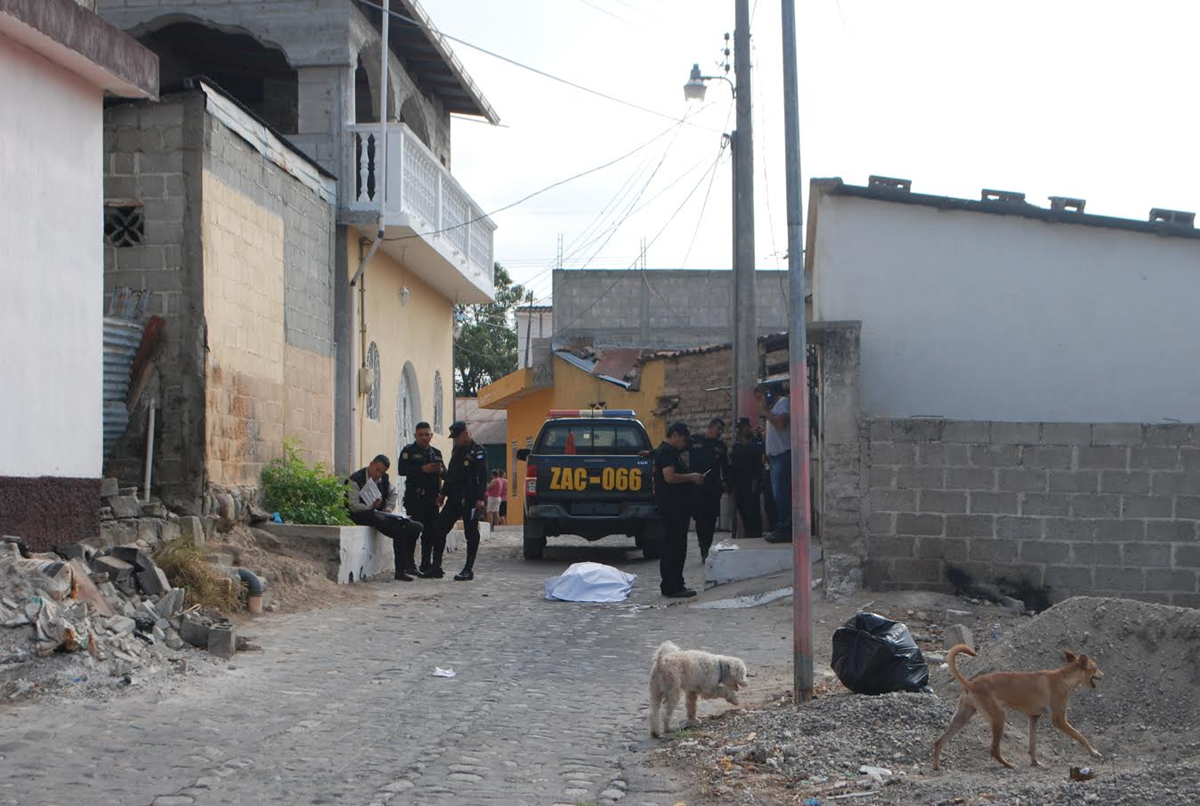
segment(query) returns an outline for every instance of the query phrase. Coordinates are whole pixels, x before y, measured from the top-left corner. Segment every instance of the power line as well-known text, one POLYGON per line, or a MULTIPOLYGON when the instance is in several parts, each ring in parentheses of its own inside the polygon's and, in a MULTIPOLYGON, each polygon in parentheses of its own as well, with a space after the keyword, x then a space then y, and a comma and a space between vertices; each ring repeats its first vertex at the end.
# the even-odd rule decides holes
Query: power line
MULTIPOLYGON (((623 278, 618 276, 611 285, 604 290, 597 298, 567 324, 557 328, 552 332, 551 339, 557 336, 580 320, 583 316, 602 300, 623 278)), ((656 234, 647 245, 647 249, 656 242, 670 225, 708 175, 706 171, 697 184, 692 189, 656 234)), ((725 146, 724 140, 717 156, 710 167, 710 171, 715 171, 725 146)), ((626 269, 633 269, 632 264, 626 269)), ((656 291, 651 290, 660 298, 656 291)))
POLYGON ((521 198, 511 203, 487 213, 482 214, 465 222, 440 229, 406 236, 384 237, 384 241, 398 241, 425 237, 446 232, 466 226, 517 206, 548 191, 616 164, 649 146, 674 130, 678 129, 681 123, 676 123, 641 145, 626 153, 601 165, 594 167, 548 185, 521 198))
MULTIPOLYGON (((389 9, 369 0, 356 0, 361 4, 388 14, 436 35, 538 75, 581 91, 646 113, 678 122, 684 120, 666 113, 625 100, 560 77, 535 67, 520 62, 457 37, 444 33, 430 25, 424 24, 399 12, 389 9)), ((707 129, 711 128, 693 122, 691 125, 707 129)))
POLYGON ((702 205, 699 217, 683 261, 680 268, 686 268, 691 253, 700 228, 702 225, 707 206, 716 175, 716 171, 712 170, 709 183, 702 205))

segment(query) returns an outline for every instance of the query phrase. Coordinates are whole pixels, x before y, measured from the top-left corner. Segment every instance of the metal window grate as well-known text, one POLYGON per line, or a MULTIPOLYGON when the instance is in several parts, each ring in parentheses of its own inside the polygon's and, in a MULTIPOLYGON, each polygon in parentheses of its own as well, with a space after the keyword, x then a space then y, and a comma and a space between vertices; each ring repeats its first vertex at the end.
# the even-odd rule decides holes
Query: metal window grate
POLYGON ((125 205, 106 205, 104 212, 104 232, 106 243, 111 246, 119 248, 126 248, 141 245, 144 239, 144 214, 142 204, 127 204, 125 205))

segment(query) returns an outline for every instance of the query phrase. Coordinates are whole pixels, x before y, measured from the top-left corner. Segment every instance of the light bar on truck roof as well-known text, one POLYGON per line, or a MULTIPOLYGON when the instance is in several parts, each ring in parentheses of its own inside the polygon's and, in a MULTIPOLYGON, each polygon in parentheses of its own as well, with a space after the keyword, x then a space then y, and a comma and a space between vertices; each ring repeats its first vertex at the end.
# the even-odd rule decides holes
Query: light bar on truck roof
POLYGON ((585 410, 573 409, 553 409, 548 412, 548 419, 565 418, 636 418, 635 410, 603 409, 589 409, 585 410))

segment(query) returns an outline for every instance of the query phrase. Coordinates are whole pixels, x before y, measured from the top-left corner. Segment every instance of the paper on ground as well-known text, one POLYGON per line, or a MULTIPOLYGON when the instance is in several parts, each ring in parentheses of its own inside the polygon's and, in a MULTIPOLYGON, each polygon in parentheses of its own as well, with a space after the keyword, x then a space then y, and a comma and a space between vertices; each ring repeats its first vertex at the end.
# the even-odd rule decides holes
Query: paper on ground
POLYGON ((637 577, 607 565, 591 562, 572 564, 562 575, 544 580, 545 598, 550 600, 600 603, 621 602, 627 598, 637 577))
POLYGON ((452 668, 446 669, 439 667, 435 667, 434 676, 448 678, 452 678, 456 677, 456 673, 452 668))

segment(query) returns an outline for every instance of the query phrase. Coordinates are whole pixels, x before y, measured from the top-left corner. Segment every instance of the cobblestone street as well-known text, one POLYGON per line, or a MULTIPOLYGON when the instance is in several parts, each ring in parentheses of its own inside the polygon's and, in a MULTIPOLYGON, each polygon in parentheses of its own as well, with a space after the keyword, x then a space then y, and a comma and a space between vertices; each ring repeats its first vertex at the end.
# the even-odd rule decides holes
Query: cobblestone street
MULTIPOLYGON (((431 581, 370 583, 375 600, 366 605, 270 618, 241 632, 255 636, 265 651, 237 655, 223 675, 188 680, 161 697, 136 691, 101 703, 67 699, 0 709, 0 803, 57 806, 110 803, 173 806, 192 804, 533 804, 620 803, 670 806, 683 798, 676 786, 638 763, 649 743, 645 721, 649 656, 663 639, 740 655, 760 674, 769 660, 784 668, 789 607, 715 611, 665 605, 657 590, 657 566, 615 541, 567 546, 552 540, 543 562, 520 560, 519 535, 511 532, 483 542, 476 582, 431 581), (606 562, 640 575, 629 602, 617 606, 554 603, 543 600, 541 582, 579 559, 606 562), (433 677, 434 666, 455 668, 455 679, 433 677)), ((702 571, 693 539, 687 572, 689 584, 700 587, 702 571)), ((449 555, 446 567, 453 574, 461 560, 461 553, 449 555)), ((701 718, 717 706, 702 703, 701 718)))

